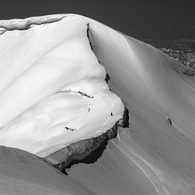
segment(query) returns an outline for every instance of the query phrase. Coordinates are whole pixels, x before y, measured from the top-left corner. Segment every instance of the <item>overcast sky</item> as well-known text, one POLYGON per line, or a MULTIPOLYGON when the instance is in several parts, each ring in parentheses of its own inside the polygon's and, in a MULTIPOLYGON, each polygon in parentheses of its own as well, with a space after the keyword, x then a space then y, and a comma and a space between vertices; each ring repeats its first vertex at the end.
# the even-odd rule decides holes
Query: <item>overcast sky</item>
POLYGON ((168 1, 150 0, 51 0, 35 0, 31 1, 25 0, 2 0, 0 6, 0 19, 24 18, 32 16, 37 16, 61 13, 74 13, 88 16, 128 35, 140 39, 146 38, 155 39, 175 39, 182 38, 195 39, 195 8, 193 5, 194 0, 177 1, 173 0, 168 1))

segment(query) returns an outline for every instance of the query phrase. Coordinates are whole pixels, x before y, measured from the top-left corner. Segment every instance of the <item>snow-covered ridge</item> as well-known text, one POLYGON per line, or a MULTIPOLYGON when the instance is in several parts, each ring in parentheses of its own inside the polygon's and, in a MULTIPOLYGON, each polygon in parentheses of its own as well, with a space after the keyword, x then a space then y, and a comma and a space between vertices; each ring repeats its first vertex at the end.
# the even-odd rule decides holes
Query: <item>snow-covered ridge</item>
POLYGON ((88 26, 83 17, 61 16, 55 18, 58 22, 50 23, 53 17, 37 18, 15 21, 0 22, 0 26, 5 28, 8 31, 0 36, 0 56, 1 60, 0 69, 1 86, 0 87, 0 134, 1 132, 0 141, 1 145, 9 146, 19 148, 43 156, 47 155, 73 142, 99 135, 111 128, 123 115, 124 107, 119 97, 118 97, 110 91, 105 81, 106 71, 99 62, 91 49, 87 35, 88 26), (39 24, 26 30, 26 26, 32 24, 39 24))
POLYGON ((105 195, 104 191, 108 190, 112 194, 120 194, 121 180, 128 191, 123 194, 131 193, 149 195, 194 194, 195 178, 195 133, 194 129, 195 123, 195 81, 192 73, 190 77, 183 73, 182 64, 151 46, 127 36, 91 19, 82 16, 72 15, 67 15, 52 23, 28 23, 28 29, 24 26, 17 28, 13 25, 9 27, 9 20, 4 29, 4 33, 0 37, 1 80, 0 91, 0 122, 1 126, 0 135, 0 143, 25 149, 41 156, 50 156, 49 160, 55 165, 62 161, 60 165, 63 169, 63 160, 71 156, 75 157, 78 153, 72 152, 77 146, 80 150, 79 140, 84 140, 84 146, 86 139, 101 135, 113 126, 122 116, 124 109, 123 101, 129 111, 129 121, 130 125, 128 129, 119 131, 117 139, 112 141, 102 161, 93 165, 94 169, 88 166, 79 168, 73 173, 73 177, 76 181, 80 181, 82 185, 87 186, 96 194, 101 194, 105 195), (106 71, 110 77, 108 88, 105 81, 106 71), (54 153, 62 148, 62 153, 54 153), (112 184, 113 190, 107 187, 112 184))

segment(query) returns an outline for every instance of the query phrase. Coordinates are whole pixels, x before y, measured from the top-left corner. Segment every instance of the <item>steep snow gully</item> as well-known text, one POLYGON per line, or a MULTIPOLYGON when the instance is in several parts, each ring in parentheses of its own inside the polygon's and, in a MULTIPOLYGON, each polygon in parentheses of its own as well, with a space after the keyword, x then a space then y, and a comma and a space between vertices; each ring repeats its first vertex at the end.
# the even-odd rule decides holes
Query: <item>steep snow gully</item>
POLYGON ((116 31, 98 22, 86 17, 72 14, 55 15, 29 18, 22 20, 18 19, 14 20, 0 21, 0 119, 0 190, 0 194, 32 194, 111 195, 195 195, 195 189, 195 93, 195 87, 194 70, 171 58, 156 48, 116 31))

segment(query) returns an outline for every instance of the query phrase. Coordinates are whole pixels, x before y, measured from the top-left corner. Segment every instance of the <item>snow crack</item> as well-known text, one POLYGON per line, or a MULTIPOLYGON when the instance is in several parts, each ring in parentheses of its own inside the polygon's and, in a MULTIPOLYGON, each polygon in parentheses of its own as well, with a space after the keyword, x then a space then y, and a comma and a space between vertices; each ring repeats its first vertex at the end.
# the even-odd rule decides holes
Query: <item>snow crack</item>
POLYGON ((94 98, 94 96, 91 96, 85 93, 86 92, 78 91, 74 91, 70 89, 63 91, 57 91, 57 92, 52 95, 54 95, 58 93, 72 93, 70 92, 75 93, 77 93, 83 96, 90 98, 94 98))

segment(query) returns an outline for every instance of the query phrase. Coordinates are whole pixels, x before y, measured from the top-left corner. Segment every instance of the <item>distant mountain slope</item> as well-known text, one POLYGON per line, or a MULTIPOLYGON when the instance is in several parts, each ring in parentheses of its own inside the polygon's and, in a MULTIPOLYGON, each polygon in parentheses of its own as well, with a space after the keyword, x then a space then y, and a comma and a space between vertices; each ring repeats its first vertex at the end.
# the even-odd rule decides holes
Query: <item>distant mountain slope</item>
POLYGON ((184 65, 193 69, 195 69, 195 40, 190 40, 182 39, 180 40, 143 40, 143 41, 152 45, 159 49, 170 56, 171 57, 183 63, 184 65))

